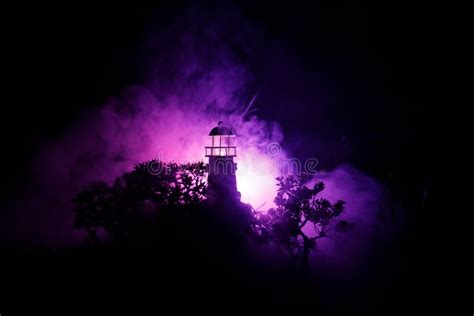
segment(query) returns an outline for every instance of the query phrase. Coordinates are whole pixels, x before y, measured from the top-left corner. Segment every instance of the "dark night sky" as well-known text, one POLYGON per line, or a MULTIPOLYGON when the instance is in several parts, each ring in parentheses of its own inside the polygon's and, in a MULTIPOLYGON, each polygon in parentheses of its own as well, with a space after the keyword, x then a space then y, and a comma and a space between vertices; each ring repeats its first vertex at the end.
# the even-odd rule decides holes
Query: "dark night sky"
MULTIPOLYGON (((0 210, 11 200, 22 198, 21 189, 31 179, 28 167, 37 150, 49 140, 59 140, 76 119, 91 108, 99 108, 109 96, 118 95, 125 86, 147 82, 146 40, 153 34, 168 28, 191 5, 198 7, 198 11, 211 16, 220 9, 239 10, 256 31, 253 42, 248 43, 252 54, 242 54, 242 61, 255 75, 253 89, 260 92, 256 105, 260 119, 279 121, 285 134, 284 147, 300 158, 317 157, 325 169, 334 167, 334 153, 345 139, 352 150, 348 157, 340 157, 389 186, 408 208, 415 209, 412 222, 429 211, 417 209, 427 183, 431 183, 437 172, 433 154, 439 105, 444 90, 442 77, 446 33, 445 20, 431 2, 371 1, 337 1, 275 2, 237 1, 232 4, 208 1, 197 4, 193 1, 167 1, 142 6, 134 3, 101 5, 96 4, 22 5, 5 9, 3 49, 6 53, 4 78, 8 79, 7 97, 1 107, 2 162, 4 166, 0 210)), ((414 254, 418 227, 409 227, 405 236, 410 245, 406 253, 414 254)), ((9 223, 15 213, 0 214, 0 239, 4 226, 14 230, 9 223)), ((402 285, 414 276, 407 273, 397 286, 405 291, 402 285)))
MULTIPOLYGON (((301 134, 331 143, 343 136, 350 138, 354 154, 352 161, 365 170, 380 177, 407 170, 411 178, 413 170, 420 173, 415 176, 423 178, 431 167, 425 163, 429 151, 433 112, 431 91, 438 87, 436 76, 439 66, 434 54, 439 36, 438 29, 430 17, 430 7, 420 4, 416 6, 395 3, 322 1, 312 5, 262 3, 258 5, 248 1, 236 3, 247 18, 263 32, 252 59, 246 61, 256 76, 256 88, 262 92, 257 104, 261 118, 277 120, 281 123, 288 141, 301 134), (289 64, 283 77, 275 65, 289 64), (292 111, 288 111, 288 104, 292 104, 292 111)), ((144 40, 150 31, 148 27, 153 20, 154 28, 167 27, 188 4, 184 1, 158 5, 137 7, 126 5, 102 6, 42 6, 12 9, 11 17, 17 17, 9 48, 14 97, 4 108, 2 134, 12 154, 7 157, 8 163, 16 167, 9 170, 10 177, 17 178, 18 171, 44 139, 58 138, 76 116, 86 107, 99 107, 108 95, 116 95, 122 87, 145 80, 141 57, 144 40)), ((319 152, 307 150, 306 142, 293 150, 308 155, 318 155, 330 168, 329 159, 319 152)), ((210 15, 213 10, 213 4, 202 5, 210 15)))
MULTIPOLYGON (((348 138, 352 149, 351 162, 379 179, 396 178, 398 182, 410 186, 409 194, 418 195, 433 171, 431 156, 435 96, 431 92, 439 89, 437 51, 440 39, 439 27, 435 22, 429 6, 421 3, 415 6, 411 3, 320 1, 311 5, 302 3, 280 4, 265 2, 238 1, 235 5, 259 31, 257 43, 249 43, 255 52, 244 61, 255 75, 255 89, 262 92, 257 101, 258 115, 264 119, 275 120, 282 125, 288 147, 302 157, 317 156, 326 168, 332 168, 334 146, 344 137, 348 138)), ((146 81, 143 59, 143 44, 150 32, 168 27, 190 3, 184 1, 173 1, 151 6, 113 5, 106 6, 88 5, 39 6, 11 9, 12 24, 10 28, 7 67, 11 71, 12 97, 2 108, 2 136, 10 154, 3 157, 8 167, 3 194, 15 194, 15 185, 28 180, 25 166, 36 150, 47 139, 58 139, 75 118, 89 107, 99 107, 108 96, 115 95, 125 86, 146 81)), ((215 9, 213 2, 205 2, 201 10, 211 15, 215 9)))

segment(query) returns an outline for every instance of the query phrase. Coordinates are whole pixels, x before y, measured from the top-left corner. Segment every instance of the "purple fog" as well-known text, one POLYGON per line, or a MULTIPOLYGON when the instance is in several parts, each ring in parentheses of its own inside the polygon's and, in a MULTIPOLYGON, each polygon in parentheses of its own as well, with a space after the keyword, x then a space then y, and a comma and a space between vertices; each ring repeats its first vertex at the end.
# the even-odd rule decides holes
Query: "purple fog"
POLYGON ((440 186, 437 160, 443 137, 436 132, 450 129, 434 121, 440 108, 446 118, 446 103, 436 106, 446 88, 440 78, 440 60, 450 60, 441 49, 453 50, 441 40, 449 23, 439 23, 444 14, 433 13, 434 3, 349 1, 273 2, 241 0, 205 1, 172 1, 96 3, 22 3, 17 9, 6 7, 4 46, 7 90, 13 98, 2 98, 2 179, 0 183, 0 263, 4 272, 0 281, 5 293, 0 301, 0 316, 22 314, 21 307, 52 312, 56 306, 64 314, 83 306, 89 312, 103 304, 107 311, 131 304, 135 315, 141 309, 158 314, 169 307, 199 309, 242 308, 247 313, 258 307, 290 307, 294 315, 301 306, 318 315, 402 315, 408 311, 422 315, 439 312, 439 304, 446 301, 440 283, 442 269, 426 269, 445 259, 435 233, 421 233, 420 228, 440 228, 433 222, 440 186))
MULTIPOLYGON (((243 44, 248 34, 260 31, 235 14, 204 22, 186 15, 183 24, 191 27, 182 27, 179 22, 163 35, 150 32, 144 46, 149 55, 138 63, 146 70, 146 81, 122 88, 119 94, 108 97, 102 105, 86 109, 59 139, 52 140, 43 145, 34 158, 31 165, 33 172, 27 199, 15 204, 18 211, 31 215, 20 217, 21 241, 40 241, 53 245, 67 245, 80 243, 82 235, 72 229, 71 199, 88 183, 99 180, 111 182, 119 175, 133 168, 135 164, 157 158, 162 160, 181 163, 205 160, 204 149, 209 131, 221 119, 234 128, 237 138, 237 184, 242 200, 262 212, 273 206, 277 188, 275 178, 279 176, 281 162, 299 154, 280 147, 286 135, 279 122, 258 115, 260 93, 252 72, 230 48, 231 42, 225 38, 225 32, 230 32, 237 44, 243 44), (241 22, 242 28, 226 30, 222 28, 225 18, 241 22), (198 35, 192 31, 193 26, 200 30, 198 35), (155 49, 165 47, 160 51, 156 56, 155 49)), ((364 245, 369 242, 374 224, 376 211, 380 207, 382 190, 377 182, 349 164, 322 173, 313 168, 317 178, 325 182, 326 188, 322 195, 332 201, 341 199, 347 202, 344 218, 354 223, 356 228, 345 237, 353 246, 347 256, 357 256, 363 253, 364 245)), ((324 241, 318 251, 325 254, 340 253, 332 241, 324 241)), ((292 111, 292 104, 287 104, 287 111, 292 111)), ((64 100, 65 107, 69 100, 64 100)))

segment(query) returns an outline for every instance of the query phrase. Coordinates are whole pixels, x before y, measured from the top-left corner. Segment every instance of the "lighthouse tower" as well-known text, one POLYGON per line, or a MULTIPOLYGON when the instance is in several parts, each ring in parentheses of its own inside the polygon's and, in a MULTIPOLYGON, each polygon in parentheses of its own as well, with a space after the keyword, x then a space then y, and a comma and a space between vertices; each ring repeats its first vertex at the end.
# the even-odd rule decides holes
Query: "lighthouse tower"
POLYGON ((236 200, 240 200, 240 194, 237 190, 236 173, 237 166, 233 158, 236 157, 235 136, 230 128, 224 125, 223 121, 219 121, 217 126, 210 131, 208 139, 208 146, 205 147, 205 156, 209 157, 208 174, 208 201, 213 202, 236 200))

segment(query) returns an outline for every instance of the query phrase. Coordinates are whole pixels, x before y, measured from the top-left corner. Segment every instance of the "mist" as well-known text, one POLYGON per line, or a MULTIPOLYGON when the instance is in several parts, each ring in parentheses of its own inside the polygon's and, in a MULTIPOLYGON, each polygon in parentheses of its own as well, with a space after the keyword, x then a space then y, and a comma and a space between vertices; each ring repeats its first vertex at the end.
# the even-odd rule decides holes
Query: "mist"
MULTIPOLYGON (((20 226, 16 236, 21 241, 52 245, 69 245, 81 242, 82 234, 72 229, 73 217, 71 200, 88 182, 101 180, 109 182, 138 163, 154 159, 182 163, 204 160, 204 148, 209 131, 221 120, 233 128, 237 137, 237 185, 243 201, 263 211, 273 206, 273 200, 276 194, 276 177, 280 175, 281 162, 297 155, 279 146, 284 140, 284 130, 277 120, 270 121, 258 115, 259 88, 250 66, 245 62, 246 57, 254 53, 255 45, 262 32, 236 12, 227 13, 223 15, 195 14, 197 8, 192 8, 164 31, 157 32, 152 23, 146 35, 139 67, 145 70, 142 82, 124 88, 116 95, 108 97, 100 107, 89 107, 70 126, 59 139, 44 142, 32 161, 30 186, 23 198, 13 204, 20 226), (277 152, 271 151, 277 145, 277 152)), ((323 196, 333 201, 341 199, 347 202, 343 217, 357 224, 351 238, 356 253, 360 254, 362 247, 368 240, 380 199, 380 188, 376 181, 349 165, 345 165, 318 176, 327 184, 323 196)), ((333 247, 329 242, 320 249, 329 252, 333 247)), ((69 100, 64 100, 65 107, 69 100)))

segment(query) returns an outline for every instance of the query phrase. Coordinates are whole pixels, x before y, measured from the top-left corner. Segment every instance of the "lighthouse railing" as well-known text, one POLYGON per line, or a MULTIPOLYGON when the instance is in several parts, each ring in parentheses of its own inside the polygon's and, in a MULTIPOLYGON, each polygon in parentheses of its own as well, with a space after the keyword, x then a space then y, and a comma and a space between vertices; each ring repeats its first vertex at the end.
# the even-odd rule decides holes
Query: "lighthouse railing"
POLYGON ((205 149, 205 156, 208 157, 235 157, 236 155, 236 147, 232 146, 216 146, 214 147, 210 146, 206 146, 205 149))

